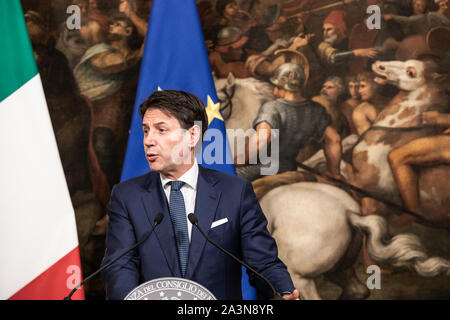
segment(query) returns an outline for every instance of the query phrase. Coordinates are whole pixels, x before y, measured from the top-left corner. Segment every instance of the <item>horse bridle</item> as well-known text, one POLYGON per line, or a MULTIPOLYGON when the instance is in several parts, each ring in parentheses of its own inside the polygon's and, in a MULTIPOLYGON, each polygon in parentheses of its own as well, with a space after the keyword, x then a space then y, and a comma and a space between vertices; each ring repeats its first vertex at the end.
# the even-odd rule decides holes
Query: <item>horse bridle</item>
POLYGON ((224 102, 219 98, 219 102, 221 103, 221 109, 224 120, 227 120, 231 116, 233 107, 233 103, 232 100, 235 94, 235 86, 232 86, 231 89, 231 93, 228 93, 227 88, 225 85, 224 89, 221 89, 220 92, 223 92, 226 97, 228 101, 227 102, 224 106, 222 103, 224 102), (227 116, 224 115, 224 111, 226 110, 229 109, 229 112, 227 116))

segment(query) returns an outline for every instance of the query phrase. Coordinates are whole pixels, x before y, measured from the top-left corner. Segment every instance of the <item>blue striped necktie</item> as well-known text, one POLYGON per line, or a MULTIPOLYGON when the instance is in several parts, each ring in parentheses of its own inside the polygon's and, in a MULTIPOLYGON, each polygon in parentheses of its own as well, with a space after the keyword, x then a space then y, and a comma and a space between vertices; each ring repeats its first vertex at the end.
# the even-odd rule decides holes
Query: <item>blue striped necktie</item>
POLYGON ((188 258, 189 244, 188 229, 185 205, 184 198, 182 193, 180 189, 185 183, 181 181, 170 181, 171 186, 169 206, 171 220, 174 227, 176 241, 177 245, 179 260, 181 268, 182 276, 184 277, 187 265, 188 258))

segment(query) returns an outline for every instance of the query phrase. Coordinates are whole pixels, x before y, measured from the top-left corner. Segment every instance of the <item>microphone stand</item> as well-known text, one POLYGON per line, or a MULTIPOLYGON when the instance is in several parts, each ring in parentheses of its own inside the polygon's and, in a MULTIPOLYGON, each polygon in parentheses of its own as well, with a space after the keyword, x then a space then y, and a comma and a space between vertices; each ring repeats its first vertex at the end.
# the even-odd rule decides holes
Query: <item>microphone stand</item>
POLYGON ((213 245, 224 253, 229 256, 255 274, 259 277, 267 284, 268 284, 272 291, 273 295, 273 297, 269 299, 272 300, 284 300, 281 295, 277 292, 273 286, 267 278, 261 274, 244 262, 223 248, 208 237, 198 224, 198 218, 192 213, 191 212, 188 216, 189 221, 194 225, 195 225, 200 232, 205 238, 205 239, 213 245))
POLYGON ((68 296, 64 297, 64 300, 71 300, 72 295, 83 285, 88 281, 99 273, 104 270, 122 257, 126 254, 128 253, 139 246, 148 239, 156 227, 156 226, 160 224, 163 219, 164 215, 162 213, 158 213, 154 219, 154 223, 151 230, 138 242, 134 245, 126 250, 121 254, 117 257, 113 259, 108 263, 103 266, 85 279, 76 286, 73 289, 69 294, 68 296))

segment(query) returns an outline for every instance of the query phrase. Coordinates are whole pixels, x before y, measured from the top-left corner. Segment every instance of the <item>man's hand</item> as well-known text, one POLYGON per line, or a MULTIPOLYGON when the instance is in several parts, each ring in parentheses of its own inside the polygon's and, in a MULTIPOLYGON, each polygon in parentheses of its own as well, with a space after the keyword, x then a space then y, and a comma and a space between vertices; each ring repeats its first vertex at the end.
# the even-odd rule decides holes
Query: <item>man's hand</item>
POLYGON ((124 13, 129 18, 133 11, 131 6, 129 2, 126 0, 123 1, 122 0, 119 6, 119 12, 124 13))
POLYGON ((425 124, 440 124, 440 115, 438 111, 427 111, 422 114, 422 122, 425 124))
POLYGON ((286 294, 281 297, 285 300, 301 300, 299 299, 300 295, 299 292, 296 288, 291 294, 286 294))
POLYGON ((323 172, 324 175, 338 180, 345 181, 345 177, 339 172, 335 173, 337 172, 334 173, 328 170, 327 170, 323 172))
POLYGON ((422 122, 425 124, 436 124, 442 126, 446 128, 450 128, 450 113, 441 113, 437 111, 427 111, 422 114, 422 122))
POLYGON ((346 178, 339 173, 335 174, 332 173, 328 170, 327 170, 322 173, 324 175, 322 176, 318 175, 317 178, 317 182, 326 184, 330 184, 335 185, 335 181, 334 183, 331 179, 326 178, 328 177, 333 178, 337 180, 346 182, 346 178))
POLYGON ((393 14, 383 14, 383 18, 388 21, 394 18, 396 16, 393 14))
POLYGON ((314 34, 301 34, 295 38, 289 49, 294 50, 296 50, 300 48, 309 44, 310 39, 314 37, 316 35, 314 34))
POLYGON ((364 49, 357 49, 353 50, 354 55, 357 57, 367 57, 372 59, 376 57, 379 53, 380 52, 376 49, 372 48, 368 48, 364 49))

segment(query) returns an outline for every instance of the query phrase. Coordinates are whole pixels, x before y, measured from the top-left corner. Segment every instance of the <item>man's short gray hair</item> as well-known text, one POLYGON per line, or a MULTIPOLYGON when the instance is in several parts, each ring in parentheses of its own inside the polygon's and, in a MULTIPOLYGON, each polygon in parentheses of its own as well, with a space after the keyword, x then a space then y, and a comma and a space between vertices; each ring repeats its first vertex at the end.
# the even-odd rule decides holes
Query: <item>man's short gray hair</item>
POLYGON ((345 84, 342 78, 338 76, 329 76, 326 80, 325 82, 331 82, 335 84, 339 91, 339 94, 343 94, 345 92, 345 88, 346 88, 345 84))

